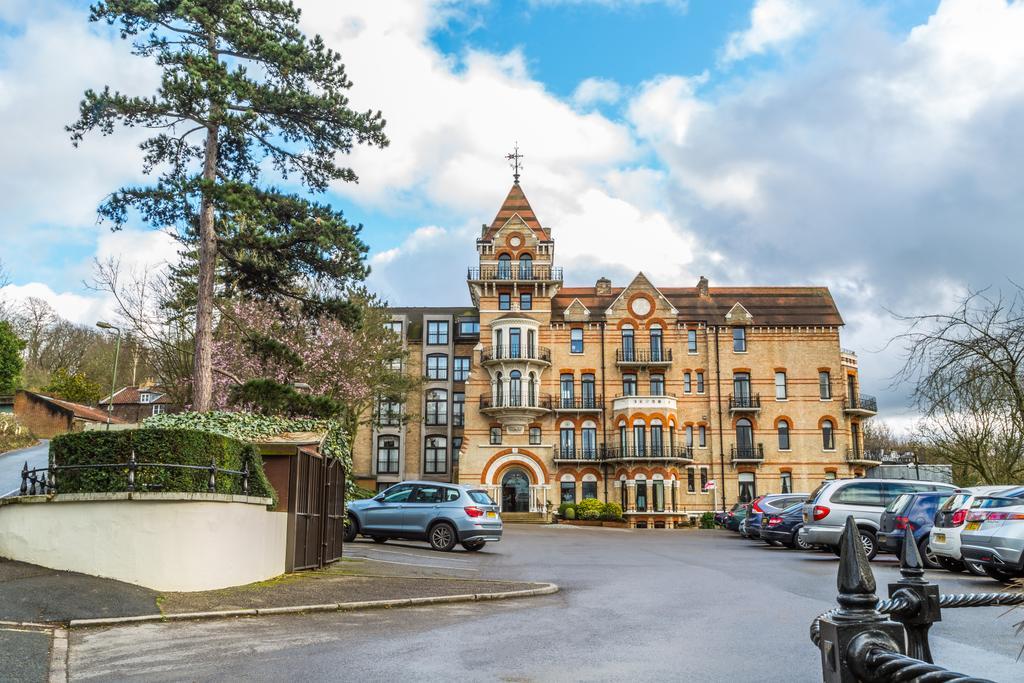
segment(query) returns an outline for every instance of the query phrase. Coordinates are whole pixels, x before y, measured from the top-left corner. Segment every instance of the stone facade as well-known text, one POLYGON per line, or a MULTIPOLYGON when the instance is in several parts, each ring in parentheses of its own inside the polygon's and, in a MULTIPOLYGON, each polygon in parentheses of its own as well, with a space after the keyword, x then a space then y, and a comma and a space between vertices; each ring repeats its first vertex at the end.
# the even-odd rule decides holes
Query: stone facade
POLYGON ((673 527, 692 517, 767 493, 813 490, 824 478, 859 476, 873 463, 861 453, 860 422, 875 414, 874 399, 860 394, 855 353, 840 349, 840 327, 844 324, 826 287, 710 287, 704 277, 693 287, 659 287, 641 273, 623 287, 602 278, 592 287, 564 287, 550 231, 541 226, 518 184, 513 186, 493 223, 484 226, 477 244, 480 262, 467 273, 473 309, 394 309, 392 317, 414 357, 408 370, 428 375, 422 393, 403 407, 406 418, 394 426, 364 429, 357 439, 354 465, 357 476, 367 487, 417 477, 473 484, 488 490, 505 512, 549 512, 561 502, 589 497, 621 503, 632 526, 673 527), (457 359, 469 357, 469 375, 454 382, 451 371, 457 359), (397 464, 384 476, 377 463, 389 461, 392 443, 397 450, 397 464), (464 421, 452 420, 454 396, 463 400, 464 421), (443 344, 431 322, 447 322, 450 334, 443 344), (448 374, 440 380, 435 359, 447 355, 448 374), (443 468, 439 465, 437 436, 448 451, 443 468), (437 424, 439 411, 446 411, 448 424, 437 424))

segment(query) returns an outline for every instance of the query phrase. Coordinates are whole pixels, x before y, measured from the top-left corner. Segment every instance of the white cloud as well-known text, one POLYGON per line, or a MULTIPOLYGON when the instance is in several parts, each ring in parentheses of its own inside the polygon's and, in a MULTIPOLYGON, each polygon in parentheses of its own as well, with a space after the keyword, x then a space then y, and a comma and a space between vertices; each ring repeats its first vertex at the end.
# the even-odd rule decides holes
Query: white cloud
POLYGON ((614 104, 622 97, 623 91, 622 87, 613 80, 596 78, 588 78, 580 82, 572 94, 572 101, 578 108, 585 109, 598 104, 614 104))
POLYGON ((680 11, 684 11, 688 8, 689 0, 528 0, 528 4, 535 7, 544 6, 573 5, 583 6, 592 5, 615 9, 658 4, 668 6, 680 11))
POLYGON ((730 62, 761 54, 784 47, 805 34, 811 28, 818 16, 812 2, 808 0, 756 0, 750 14, 750 28, 731 34, 726 43, 723 54, 723 61, 730 62))
POLYGON ((102 296, 88 296, 72 292, 56 292, 44 283, 33 282, 22 285, 8 285, 0 289, 0 298, 15 307, 21 302, 32 297, 42 299, 49 303, 60 316, 73 322, 84 325, 93 325, 96 321, 113 316, 115 310, 110 301, 102 296))

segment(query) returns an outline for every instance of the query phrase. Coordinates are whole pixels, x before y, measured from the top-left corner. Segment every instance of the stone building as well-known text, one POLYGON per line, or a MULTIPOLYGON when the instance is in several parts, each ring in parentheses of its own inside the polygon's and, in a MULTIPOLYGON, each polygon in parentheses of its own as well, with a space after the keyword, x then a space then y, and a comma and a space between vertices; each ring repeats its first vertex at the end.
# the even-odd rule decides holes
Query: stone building
POLYGON ((401 479, 420 478, 475 484, 488 490, 507 516, 545 514, 562 502, 590 497, 619 502, 634 527, 672 527, 695 515, 773 492, 810 491, 826 478, 860 476, 874 463, 862 450, 861 422, 876 413, 875 400, 860 393, 856 355, 840 347, 842 320, 827 287, 711 287, 705 277, 691 287, 663 286, 640 274, 618 286, 603 278, 591 286, 564 287, 551 232, 541 224, 517 181, 476 243, 480 261, 466 273, 473 308, 394 308, 393 327, 413 353, 407 371, 424 374, 423 391, 405 406, 380 406, 376 426, 356 435, 354 474, 366 487, 379 489, 401 479))

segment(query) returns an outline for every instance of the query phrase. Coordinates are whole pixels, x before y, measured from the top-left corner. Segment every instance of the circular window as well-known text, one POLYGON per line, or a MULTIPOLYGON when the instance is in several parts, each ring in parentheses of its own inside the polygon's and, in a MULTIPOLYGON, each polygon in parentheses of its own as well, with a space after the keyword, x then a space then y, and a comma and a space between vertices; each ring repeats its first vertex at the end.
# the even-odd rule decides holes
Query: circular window
POLYGON ((649 300, 643 297, 636 297, 630 304, 630 309, 632 313, 638 316, 644 316, 651 312, 651 304, 649 300))
POLYGON ((509 245, 513 247, 519 247, 522 243, 522 239, 518 236, 512 236, 509 240, 509 245))

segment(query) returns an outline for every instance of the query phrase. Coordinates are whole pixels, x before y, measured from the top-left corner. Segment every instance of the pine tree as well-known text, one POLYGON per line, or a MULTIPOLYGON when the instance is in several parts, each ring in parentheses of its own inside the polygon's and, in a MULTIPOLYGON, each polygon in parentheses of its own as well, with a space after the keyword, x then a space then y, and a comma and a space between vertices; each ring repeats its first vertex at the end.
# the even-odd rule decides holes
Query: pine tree
POLYGON ((345 93, 351 86, 339 55, 325 46, 319 35, 309 39, 298 29, 299 12, 289 0, 108 0, 92 5, 89 20, 117 26, 123 39, 133 39, 134 54, 154 60, 163 72, 158 93, 145 98, 110 91, 86 91, 77 122, 67 128, 76 147, 87 132, 97 129, 104 135, 112 134, 116 125, 139 126, 160 131, 142 143, 144 173, 156 173, 154 185, 121 187, 100 206, 99 214, 120 229, 133 209, 154 227, 174 226, 194 258, 195 341, 192 380, 193 409, 207 411, 211 401, 214 297, 218 280, 238 294, 271 301, 297 303, 305 313, 352 319, 356 310, 339 292, 366 276, 365 246, 358 238, 359 226, 350 226, 339 212, 259 183, 266 159, 283 181, 295 178, 310 192, 323 192, 332 181, 356 182, 354 170, 337 164, 336 154, 350 152, 354 144, 387 145, 381 113, 352 111, 345 93))
POLYGON ((15 392, 23 365, 22 352, 26 344, 16 335, 10 323, 4 320, 0 320, 0 394, 9 394, 15 392))

